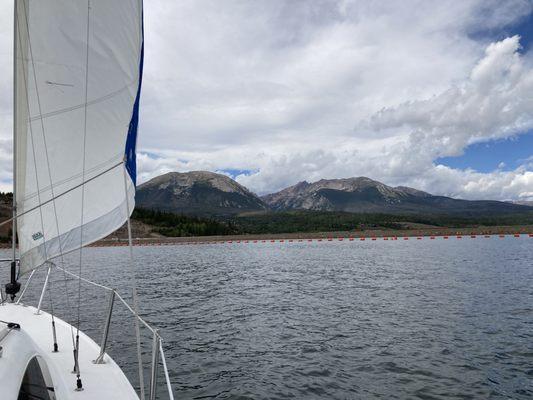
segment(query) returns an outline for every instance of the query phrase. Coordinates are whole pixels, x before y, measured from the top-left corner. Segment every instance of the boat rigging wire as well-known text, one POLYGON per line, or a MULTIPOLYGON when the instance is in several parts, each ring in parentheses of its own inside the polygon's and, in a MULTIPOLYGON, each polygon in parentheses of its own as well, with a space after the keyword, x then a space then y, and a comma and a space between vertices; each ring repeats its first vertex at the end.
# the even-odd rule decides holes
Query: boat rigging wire
MULTIPOLYGON (((39 206, 37 207, 39 212, 42 236, 44 257, 46 261, 48 259, 46 243, 46 233, 44 229, 44 223, 42 211, 41 200, 40 187, 36 157, 34 134, 32 124, 28 124, 31 142, 31 148, 32 152, 37 190, 38 202, 39 206)), ((32 63, 33 75, 36 92, 38 94, 37 80, 35 70, 32 51, 30 31, 29 30, 27 12, 25 2, 22 2, 24 10, 25 23, 27 32, 28 46, 30 57, 32 63)), ((26 97, 26 101, 29 109, 30 102, 28 94, 29 91, 27 77, 27 73, 24 62, 22 64, 26 97)), ((22 50, 22 45, 20 32, 18 33, 20 47, 22 50)), ((16 26, 20 29, 18 22, 16 26)))
MULTIPOLYGON (((27 31, 28 47, 30 54, 30 58, 32 63, 33 75, 39 107, 40 108, 36 74, 31 44, 31 40, 28 23, 27 12, 23 1, 25 22, 27 31)), ((36 155, 34 141, 34 132, 31 124, 29 124, 29 129, 31 140, 31 148, 32 150, 38 198, 38 203, 41 204, 40 188, 37 170, 36 155)), ((39 208, 39 212, 41 228, 41 232, 43 232, 42 240, 43 251, 45 256, 45 260, 48 260, 46 241, 46 233, 44 229, 44 223, 42 211, 42 208, 39 208)), ((22 62, 24 79, 24 83, 26 90, 26 100, 29 108, 28 89, 28 83, 26 77, 26 72, 24 68, 25 64, 22 62)), ((53 313, 53 306, 51 310, 53 334, 55 338, 55 323, 53 313)), ((17 20, 15 23, 18 29, 20 29, 17 16, 17 20)), ((18 32, 18 37, 20 42, 20 32, 18 32)), ((21 49, 23 43, 19 42, 21 49)), ((17 225, 14 221, 13 228, 17 225)), ((43 127, 43 138, 44 136, 44 125, 43 127)), ((15 209, 16 207, 16 199, 14 199, 15 203, 15 209)))
MULTIPOLYGON (((133 250, 131 226, 130 215, 130 208, 127 183, 127 169, 124 161, 123 175, 124 179, 124 187, 126 203, 128 242, 130 261, 130 265, 132 277, 132 297, 135 314, 139 315, 138 299, 136 286, 136 276, 135 261, 133 255, 133 250)), ((135 328, 137 347, 138 370, 141 400, 145 399, 144 379, 142 358, 141 345, 139 321, 135 318, 135 328)))
MULTIPOLYGON (((83 232, 85 196, 85 185, 83 185, 81 191, 81 205, 80 228, 79 266, 77 317, 76 328, 76 343, 74 355, 75 361, 74 371, 75 371, 77 379, 76 390, 79 391, 83 390, 82 382, 80 376, 79 361, 78 363, 79 345, 80 317, 81 299, 81 282, 83 251, 83 232)), ((86 156, 87 124, 87 114, 88 108, 87 104, 88 96, 89 68, 89 53, 90 25, 90 0, 87 0, 87 20, 86 24, 85 73, 84 110, 84 126, 82 152, 82 182, 85 182, 86 156)))
MULTIPOLYGON (((18 213, 16 217, 17 219, 27 214, 40 208, 45 205, 50 203, 55 200, 73 191, 74 190, 79 188, 92 181, 109 172, 113 170, 117 167, 123 165, 123 161, 121 161, 92 177, 85 180, 85 181, 70 188, 56 196, 45 201, 40 204, 25 211, 21 213, 18 213)), ((13 221, 14 219, 13 217, 0 222, 0 226, 2 226, 13 221)))
MULTIPOLYGON (((56 205, 49 157, 46 136, 46 132, 43 120, 41 116, 40 123, 44 148, 44 154, 46 161, 48 176, 50 185, 55 223, 59 244, 60 260, 63 261, 63 253, 56 205)), ((39 115, 42 115, 42 104, 38 84, 37 73, 34 60, 27 11, 25 3, 23 2, 24 13, 29 52, 32 68, 32 73, 35 87, 35 91, 39 115)), ((45 261, 49 259, 46 246, 46 233, 44 227, 42 212, 42 205, 39 186, 37 162, 35 157, 34 140, 32 125, 30 122, 30 127, 31 141, 37 186, 38 201, 41 206, 39 209, 41 222, 41 232, 43 232, 43 248, 45 256, 45 261)), ((58 351, 56 335, 55 320, 52 293, 51 282, 49 282, 48 292, 51 310, 51 321, 53 337, 53 345, 54 353, 58 351)), ((67 308, 70 309, 68 298, 68 288, 65 287, 67 298, 67 308)), ((27 82, 24 87, 28 88, 27 82)), ((29 106, 29 100, 27 99, 28 108, 29 106)), ((17 16, 17 27, 19 26, 17 16)), ((26 96, 28 96, 28 92, 26 89, 26 96)), ((23 67, 26 64, 22 63, 23 67)))

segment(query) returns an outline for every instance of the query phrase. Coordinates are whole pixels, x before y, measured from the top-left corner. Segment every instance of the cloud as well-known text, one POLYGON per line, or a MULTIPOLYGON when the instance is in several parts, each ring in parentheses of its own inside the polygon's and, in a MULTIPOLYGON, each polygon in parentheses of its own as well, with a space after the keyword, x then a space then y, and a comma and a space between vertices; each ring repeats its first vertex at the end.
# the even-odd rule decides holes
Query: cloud
POLYGON ((424 190, 443 193, 453 197, 459 197, 469 199, 488 199, 511 200, 533 200, 533 171, 528 171, 523 166, 513 171, 503 171, 497 170, 490 173, 481 173, 470 170, 463 171, 454 169, 442 165, 438 165, 433 168, 423 173, 421 178, 422 182, 421 186, 424 190))
POLYGON ((533 70, 530 65, 525 65, 519 53, 519 36, 514 36, 489 45, 485 52, 485 56, 477 63, 466 81, 426 100, 410 101, 391 108, 385 108, 371 117, 371 127, 377 130, 396 128, 411 128, 409 140, 406 144, 405 152, 410 152, 412 148, 419 147, 430 158, 460 155, 467 145, 477 142, 509 137, 533 128, 533 96, 533 70))
POLYGON ((404 170, 412 174, 421 187, 430 187, 434 191, 454 196, 469 198, 485 197, 498 199, 521 198, 529 194, 533 185, 531 165, 526 163, 514 171, 508 172, 496 171, 488 174, 450 169, 440 165, 433 165, 433 160, 440 157, 461 155, 466 147, 473 143, 511 137, 533 129, 533 69, 529 60, 524 60, 520 53, 519 36, 514 36, 491 44, 487 47, 483 58, 477 62, 466 81, 426 100, 409 101, 392 108, 385 108, 372 116, 370 126, 377 130, 409 131, 407 139, 397 147, 391 158, 396 159, 404 170), (416 170, 425 172, 415 176, 416 170), (425 177, 420 183, 421 176, 425 177))
POLYGON ((12 169, 12 102, 11 95, 12 91, 12 74, 13 60, 12 56, 13 46, 12 39, 13 21, 12 4, 2 3, 0 7, 0 92, 3 96, 0 96, 0 191, 11 191, 12 169))
MULTIPOLYGON (((531 0, 461 0, 384 2, 339 0, 310 1, 296 0, 248 1, 185 0, 177 2, 155 0, 145 3, 145 62, 138 157, 140 182, 167 171, 202 169, 214 171, 233 170, 252 171, 235 177, 258 194, 278 190, 297 181, 365 175, 395 185, 410 185, 439 194, 451 194, 467 198, 518 198, 529 191, 531 162, 514 171, 497 171, 487 174, 452 169, 434 164, 437 157, 461 154, 468 144, 521 134, 531 127, 531 56, 520 53, 518 36, 492 43, 478 32, 499 31, 532 13, 531 0)), ((10 60, 10 5, 1 4, 0 9, 0 53, 10 60)), ((6 97, 0 99, 0 138, 10 139, 10 104, 6 97)), ((7 142, 0 142, 0 182, 8 183, 10 169, 7 142)), ((0 65, 0 87, 3 93, 10 93, 10 61, 0 65)))
MULTIPOLYGON (((321 139, 297 144, 291 141, 281 144, 271 143, 266 150, 250 152, 250 148, 242 145, 210 152, 177 153, 176 157, 188 159, 187 163, 178 167, 184 169, 210 169, 212 165, 225 165, 229 168, 255 169, 256 173, 237 175, 236 180, 260 193, 277 190, 301 180, 313 181, 325 177, 344 177, 364 175, 395 185, 410 185, 433 193, 472 199, 486 198, 495 199, 530 199, 533 185, 533 174, 530 161, 526 160, 514 171, 497 170, 490 173, 481 173, 471 170, 460 170, 434 164, 438 157, 460 155, 465 147, 472 143, 510 137, 533 128, 533 104, 530 95, 533 91, 533 69, 519 52, 519 37, 515 36, 488 45, 480 58, 473 62, 463 81, 423 100, 403 102, 395 106, 381 109, 370 116, 364 126, 370 133, 330 136, 320 148, 321 139)), ((172 165, 172 158, 167 159, 168 165, 172 165)), ((156 176, 157 169, 150 171, 156 176)))

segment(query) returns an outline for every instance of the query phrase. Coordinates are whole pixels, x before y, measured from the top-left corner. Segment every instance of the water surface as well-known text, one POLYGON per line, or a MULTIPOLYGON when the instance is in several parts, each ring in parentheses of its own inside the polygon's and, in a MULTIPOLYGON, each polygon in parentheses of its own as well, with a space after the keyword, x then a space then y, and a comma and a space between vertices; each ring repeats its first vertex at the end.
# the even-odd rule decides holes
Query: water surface
MULTIPOLYGON (((137 283, 143 316, 161 330, 174 393, 178 399, 378 399, 524 399, 533 397, 533 239, 526 238, 405 241, 229 244, 134 248, 137 283)), ((83 251, 82 276, 116 288, 129 298, 132 281, 127 248, 90 248, 83 251)), ((116 305, 109 352, 124 368, 131 380, 137 384, 133 322, 123 307, 116 305)), ((81 288, 80 327, 99 342, 107 298, 104 292, 83 284, 81 288)), ((63 275, 55 270, 52 281, 52 303, 47 295, 45 309, 53 303, 56 313, 71 322, 77 321, 77 281, 63 282, 63 275)), ((144 359, 148 363, 151 340, 148 332, 143 330, 144 359)), ((70 255, 61 264, 77 271, 77 255, 70 255)), ((40 275, 27 300, 37 301, 40 275)), ((165 388, 160 384, 161 399, 165 388)))

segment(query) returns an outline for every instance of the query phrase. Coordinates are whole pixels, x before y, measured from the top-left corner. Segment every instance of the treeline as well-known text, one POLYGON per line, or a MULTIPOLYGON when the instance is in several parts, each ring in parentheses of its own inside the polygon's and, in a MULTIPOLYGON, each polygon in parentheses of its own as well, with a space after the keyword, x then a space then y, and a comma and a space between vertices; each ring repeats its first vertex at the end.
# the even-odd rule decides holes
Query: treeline
POLYGON ((153 226, 153 231, 165 236, 174 237, 201 236, 226 235, 239 233, 230 221, 226 222, 208 218, 204 218, 171 213, 162 211, 136 208, 132 214, 132 218, 149 225, 153 226))
MULTIPOLYGON (((12 232, 11 228, 10 228, 7 233, 7 235, 1 235, 0 233, 0 243, 12 243, 12 232)), ((18 239, 17 242, 18 244, 18 239)))
POLYGON ((533 225, 533 212, 518 214, 513 214, 493 216, 482 215, 476 216, 424 215, 362 213, 303 211, 290 212, 270 213, 237 217, 235 221, 236 226, 244 233, 256 234, 265 233, 323 232, 342 231, 354 231, 368 229, 385 229, 390 230, 405 229, 408 223, 431 225, 439 227, 462 228, 482 226, 517 225, 533 225))
MULTIPOLYGON (((11 217, 12 197, 13 199, 12 192, 0 192, 0 222, 5 220, 11 217)), ((0 243, 10 243, 12 239, 11 238, 11 227, 10 229, 11 224, 7 225, 9 226, 3 225, 5 226, 0 227, 0 243)))
POLYGON ((11 192, 1 192, 0 190, 0 217, 4 217, 9 216, 11 215, 11 211, 12 203, 13 196, 11 192))
POLYGON ((483 226, 507 226, 533 225, 533 212, 493 216, 487 215, 472 216, 384 214, 374 213, 360 213, 307 211, 273 212, 217 219, 213 218, 205 218, 152 210, 136 209, 133 214, 133 218, 152 226, 154 231, 169 237, 188 236, 200 236, 246 234, 264 234, 347 231, 358 231, 372 229, 393 230, 406 229, 412 223, 451 228, 463 228, 483 226))
POLYGON ((235 224, 243 233, 256 234, 291 233, 302 232, 354 231, 371 228, 400 229, 403 227, 396 216, 376 214, 356 214, 340 212, 289 211, 291 212, 279 212, 242 216, 235 218, 235 224))

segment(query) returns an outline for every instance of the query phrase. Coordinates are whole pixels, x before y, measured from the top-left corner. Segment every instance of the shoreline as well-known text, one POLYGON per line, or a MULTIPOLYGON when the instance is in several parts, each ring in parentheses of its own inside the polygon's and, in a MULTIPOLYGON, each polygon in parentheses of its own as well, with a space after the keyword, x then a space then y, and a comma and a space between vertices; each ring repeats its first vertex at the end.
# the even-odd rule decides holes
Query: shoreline
MULTIPOLYGON (((288 241, 308 241, 357 240, 369 240, 386 239, 395 240, 399 238, 422 238, 426 237, 433 238, 443 237, 447 238, 457 237, 500 236, 526 236, 533 237, 533 225, 525 226, 507 226, 464 228, 435 228, 392 230, 335 231, 331 232, 306 232, 270 234, 254 234, 232 235, 185 237, 163 237, 133 238, 133 246, 179 245, 192 244, 225 243, 288 241)), ((127 246, 128 238, 106 238, 92 244, 93 247, 127 246)))
MULTIPOLYGON (((533 238, 533 224, 523 226, 506 226, 463 228, 436 228, 389 230, 373 230, 351 231, 292 233, 266 234, 223 235, 215 236, 179 237, 159 237, 133 238, 132 242, 134 246, 153 246, 197 244, 222 243, 260 242, 329 241, 335 240, 339 241, 368 240, 393 240, 402 239, 407 240, 411 238, 417 239, 428 238, 433 239, 442 238, 446 239, 454 237, 459 238, 466 237, 470 238, 500 236, 529 237, 533 238)), ((123 237, 107 237, 88 246, 93 247, 116 247, 128 245, 128 239, 123 237)), ((1 243, 0 248, 8 249, 12 246, 8 243, 1 243)))

